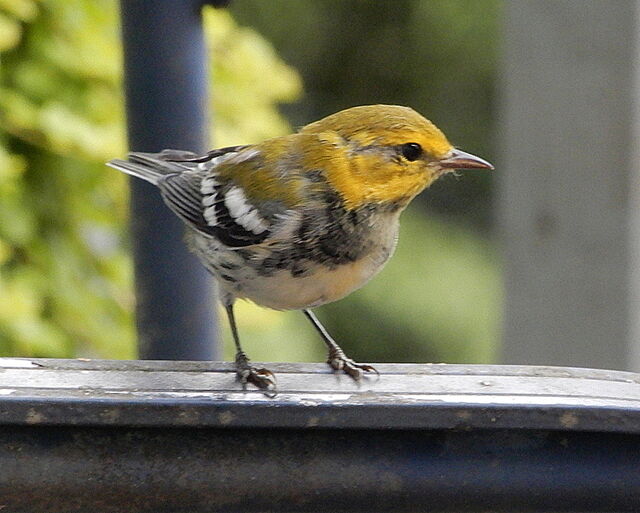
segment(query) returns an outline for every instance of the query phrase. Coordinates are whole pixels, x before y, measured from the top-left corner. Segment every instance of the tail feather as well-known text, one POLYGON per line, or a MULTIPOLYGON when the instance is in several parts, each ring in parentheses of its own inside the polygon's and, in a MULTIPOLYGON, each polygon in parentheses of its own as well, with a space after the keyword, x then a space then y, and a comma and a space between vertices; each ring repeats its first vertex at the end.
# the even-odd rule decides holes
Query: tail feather
POLYGON ((165 149, 165 152, 159 153, 129 153, 127 161, 119 159, 114 159, 108 162, 107 165, 122 172, 142 179, 156 185, 163 176, 175 173, 180 173, 193 168, 177 162, 172 162, 165 160, 168 155, 165 149))

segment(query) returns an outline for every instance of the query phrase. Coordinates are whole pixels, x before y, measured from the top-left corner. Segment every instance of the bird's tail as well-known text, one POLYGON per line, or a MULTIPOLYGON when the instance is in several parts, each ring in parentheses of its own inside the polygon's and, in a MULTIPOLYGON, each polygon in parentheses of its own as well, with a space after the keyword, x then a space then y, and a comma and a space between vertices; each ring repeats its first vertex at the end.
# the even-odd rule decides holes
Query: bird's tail
POLYGON ((142 179, 156 185, 163 176, 174 173, 181 173, 194 167, 182 163, 170 161, 173 157, 179 160, 177 156, 183 157, 196 155, 189 152, 182 152, 175 150, 165 150, 160 153, 140 153, 136 152, 128 154, 128 160, 114 159, 108 162, 107 165, 122 172, 142 179))

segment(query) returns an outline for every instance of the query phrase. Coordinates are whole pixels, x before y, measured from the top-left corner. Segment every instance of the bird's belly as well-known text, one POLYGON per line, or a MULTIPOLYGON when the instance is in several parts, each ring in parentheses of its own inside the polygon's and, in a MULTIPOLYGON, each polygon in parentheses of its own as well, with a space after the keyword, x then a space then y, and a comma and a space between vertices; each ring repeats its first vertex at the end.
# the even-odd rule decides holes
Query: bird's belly
POLYGON ((256 276, 242 284, 242 288, 232 286, 230 291, 238 297, 248 299, 262 306, 280 310, 288 310, 310 308, 335 301, 340 299, 362 286, 382 268, 384 262, 376 262, 372 259, 365 258, 359 261, 341 265, 333 268, 318 265, 303 276, 295 276, 288 270, 280 270, 268 277, 256 276))
MULTIPOLYGON (((379 221, 375 230, 367 240, 367 249, 354 261, 337 263, 312 257, 274 259, 274 249, 266 246, 232 250, 224 247, 214 239, 190 235, 188 239, 191 248, 215 277, 221 286, 231 298, 247 299, 262 306, 279 310, 289 310, 310 308, 339 300, 362 286, 381 270, 394 251, 397 239, 397 217, 379 221)), ((287 257, 287 251, 277 254, 287 257)))

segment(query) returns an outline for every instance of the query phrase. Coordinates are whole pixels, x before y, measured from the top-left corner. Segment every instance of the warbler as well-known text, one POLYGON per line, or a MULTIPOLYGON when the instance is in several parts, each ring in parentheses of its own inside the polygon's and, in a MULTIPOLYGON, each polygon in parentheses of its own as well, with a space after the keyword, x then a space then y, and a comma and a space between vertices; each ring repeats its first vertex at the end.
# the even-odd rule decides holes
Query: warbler
POLYGON ((241 346, 232 307, 236 299, 248 299, 259 305, 278 310, 303 310, 328 348, 328 362, 333 369, 344 372, 357 380, 366 372, 377 372, 373 366, 350 359, 323 327, 310 309, 340 299, 362 286, 382 268, 394 252, 398 235, 400 214, 414 197, 441 176, 457 169, 494 169, 489 162, 455 148, 435 125, 409 107, 390 105, 369 105, 346 109, 305 126, 294 134, 273 138, 257 144, 226 147, 200 155, 188 151, 166 150, 159 153, 130 153, 127 160, 111 160, 107 165, 156 185, 165 203, 186 224, 186 243, 220 284, 221 300, 227 312, 236 351, 235 361, 237 377, 243 384, 250 383, 262 389, 275 390, 275 376, 267 369, 254 367, 241 346))

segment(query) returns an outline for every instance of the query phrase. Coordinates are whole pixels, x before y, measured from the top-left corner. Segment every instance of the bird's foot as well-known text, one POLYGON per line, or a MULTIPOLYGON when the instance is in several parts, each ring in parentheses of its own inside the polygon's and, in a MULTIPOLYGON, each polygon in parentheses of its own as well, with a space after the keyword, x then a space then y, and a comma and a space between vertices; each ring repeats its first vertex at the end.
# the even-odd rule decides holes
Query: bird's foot
POLYGON ((257 368, 252 366, 249 359, 244 352, 238 352, 235 359, 237 380, 241 382, 245 389, 248 382, 260 389, 270 393, 275 397, 276 385, 276 379, 274 374, 269 370, 265 368, 257 368))
POLYGON ((346 354, 339 348, 330 348, 327 363, 335 370, 342 371, 352 377, 354 380, 359 381, 365 373, 374 373, 379 376, 379 372, 372 366, 367 364, 361 364, 346 356, 346 354))

